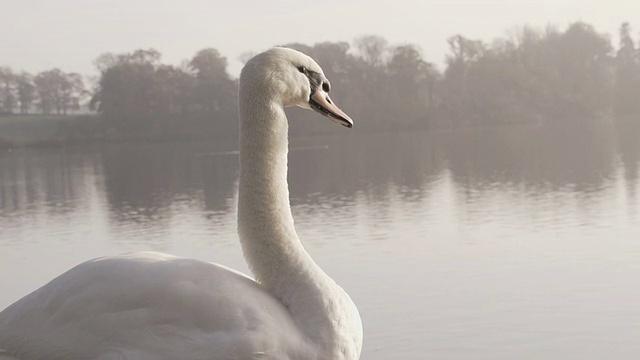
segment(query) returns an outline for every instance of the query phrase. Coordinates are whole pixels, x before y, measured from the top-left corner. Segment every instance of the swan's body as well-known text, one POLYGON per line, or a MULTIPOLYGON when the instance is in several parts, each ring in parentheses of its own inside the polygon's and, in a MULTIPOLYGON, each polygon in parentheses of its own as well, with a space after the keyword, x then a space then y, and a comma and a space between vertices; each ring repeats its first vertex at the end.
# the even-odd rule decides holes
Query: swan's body
POLYGON ((95 259, 79 265, 5 309, 0 315, 0 359, 78 360, 83 359, 190 360, 203 359, 354 360, 359 358, 362 340, 362 328, 357 309, 347 294, 318 267, 301 245, 295 232, 289 204, 287 181, 287 123, 283 107, 294 105, 311 107, 345 126, 351 126, 351 120, 333 104, 326 94, 329 86, 319 66, 307 56, 289 49, 276 48, 258 55, 247 63, 240 77, 241 161, 238 213, 238 228, 243 251, 256 280, 219 265, 197 260, 150 252, 95 259))

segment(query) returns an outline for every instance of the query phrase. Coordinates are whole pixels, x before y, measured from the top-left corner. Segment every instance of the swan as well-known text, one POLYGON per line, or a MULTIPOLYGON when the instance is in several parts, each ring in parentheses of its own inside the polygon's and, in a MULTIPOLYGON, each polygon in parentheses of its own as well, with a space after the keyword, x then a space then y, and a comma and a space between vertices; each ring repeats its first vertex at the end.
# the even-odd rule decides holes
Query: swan
POLYGON ((284 107, 295 106, 311 109, 346 127, 354 125, 350 117, 337 107, 328 96, 330 85, 319 65, 307 55, 288 48, 273 48, 253 57, 241 70, 239 90, 240 140, 240 173, 238 203, 238 233, 243 252, 254 278, 217 264, 155 252, 145 252, 98 258, 78 265, 11 305, 0 313, 0 359, 94 360, 170 360, 274 359, 283 360, 359 360, 362 346, 362 324, 357 308, 347 293, 316 264, 305 250, 296 234, 290 206, 287 179, 288 127, 284 107))

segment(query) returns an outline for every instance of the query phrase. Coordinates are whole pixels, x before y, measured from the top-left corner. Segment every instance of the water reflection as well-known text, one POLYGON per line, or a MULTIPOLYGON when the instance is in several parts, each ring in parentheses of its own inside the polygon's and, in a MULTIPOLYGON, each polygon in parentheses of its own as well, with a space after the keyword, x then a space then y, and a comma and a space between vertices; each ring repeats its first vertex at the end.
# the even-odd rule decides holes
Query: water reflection
POLYGON ((631 197, 635 197, 636 191, 636 186, 638 182, 640 157, 640 119, 632 118, 621 118, 614 122, 616 137, 619 149, 620 156, 624 169, 624 175, 631 197))
POLYGON ((306 203, 315 195, 352 200, 358 193, 364 192, 374 201, 386 199, 391 188, 403 189, 400 194, 409 198, 413 196, 435 178, 444 167, 444 159, 436 155, 437 149, 426 134, 387 134, 361 135, 348 141, 343 137, 315 139, 310 140, 321 141, 327 148, 316 151, 297 151, 295 142, 290 155, 290 184, 293 204, 299 202, 306 203))
MULTIPOLYGON (((560 191, 587 193, 605 189, 616 175, 617 159, 621 159, 624 178, 631 192, 637 182, 640 147, 640 129, 625 123, 614 127, 605 124, 577 126, 561 125, 554 127, 513 126, 486 130, 456 130, 427 133, 380 134, 351 136, 347 142, 343 136, 293 140, 290 158, 290 184, 293 204, 308 204, 321 199, 333 198, 348 202, 362 192, 374 202, 383 201, 390 191, 408 201, 416 201, 429 193, 429 189, 445 170, 449 172, 458 189, 470 199, 479 192, 497 187, 530 192, 560 191)), ((74 201, 86 195, 89 186, 102 185, 112 215, 127 218, 134 212, 149 219, 158 218, 173 202, 188 199, 197 199, 203 202, 203 209, 222 212, 231 210, 229 199, 234 197, 238 172, 237 157, 233 152, 216 151, 208 144, 128 144, 108 145, 92 150, 56 151, 25 150, 2 154, 0 172, 0 207, 4 213, 19 211, 32 205, 51 204, 50 211, 72 211, 74 201), (90 179, 100 179, 104 184, 92 184, 90 179)))
POLYGON ((610 177, 616 166, 614 138, 610 126, 606 124, 574 125, 561 124, 547 127, 513 126, 489 130, 471 131, 462 131, 446 139, 449 145, 445 147, 455 181, 466 187, 489 187, 497 183, 530 188, 549 189, 562 189, 571 188, 577 191, 588 191, 601 188, 603 183, 610 177))
POLYGON ((15 155, 6 154, 0 158, 0 208, 7 212, 20 212, 30 207, 48 204, 47 210, 54 212, 70 211, 71 204, 82 197, 87 191, 87 178, 95 177, 95 158, 81 154, 66 153, 51 155, 46 155, 36 151, 18 151, 15 155))
MULTIPOLYGON (((338 208, 361 202, 368 208, 377 208, 377 217, 384 217, 398 202, 407 207, 414 203, 434 214, 438 212, 435 206, 454 206, 451 211, 472 223, 483 224, 486 220, 485 215, 501 221, 509 215, 484 211, 491 206, 503 212, 519 211, 523 221, 540 214, 550 223, 558 218, 556 202, 562 202, 583 219, 605 216, 601 203, 623 196, 629 208, 635 208, 637 202, 638 164, 640 160, 640 127, 634 122, 620 121, 613 124, 567 125, 540 127, 520 125, 478 130, 452 130, 427 133, 373 134, 292 139, 290 159, 290 184, 293 207, 311 212, 323 212, 327 207, 338 208), (440 198, 442 190, 453 196, 454 205, 440 198), (625 185, 625 193, 617 193, 617 185, 621 180, 625 185), (622 169, 623 177, 618 177, 617 170, 622 169)), ((168 228, 178 213, 190 209, 204 219, 233 214, 238 173, 237 154, 205 143, 112 144, 89 149, 45 150, 26 150, 4 153, 0 156, 0 218, 7 222, 14 218, 27 218, 32 211, 47 216, 81 211, 100 199, 106 203, 108 218, 113 223, 144 223, 159 228, 168 228)))

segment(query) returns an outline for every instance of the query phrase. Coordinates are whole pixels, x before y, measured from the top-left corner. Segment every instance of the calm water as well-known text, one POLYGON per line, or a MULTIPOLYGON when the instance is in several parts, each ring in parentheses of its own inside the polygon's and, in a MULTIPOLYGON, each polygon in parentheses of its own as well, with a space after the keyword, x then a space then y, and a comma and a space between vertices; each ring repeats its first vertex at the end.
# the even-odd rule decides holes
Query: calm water
MULTIPOLYGON (((316 260, 348 290, 358 305, 365 325, 364 359, 640 359, 640 144, 640 127, 601 124, 588 126, 526 127, 514 126, 483 130, 445 131, 422 134, 365 135, 352 131, 340 136, 294 140, 290 157, 290 183, 293 209, 299 234, 316 260)), ((228 149, 202 144, 172 144, 118 145, 60 150, 24 150, 0 153, 0 309, 77 263, 101 255, 149 249, 205 259, 247 271, 235 235, 237 156, 228 149)))

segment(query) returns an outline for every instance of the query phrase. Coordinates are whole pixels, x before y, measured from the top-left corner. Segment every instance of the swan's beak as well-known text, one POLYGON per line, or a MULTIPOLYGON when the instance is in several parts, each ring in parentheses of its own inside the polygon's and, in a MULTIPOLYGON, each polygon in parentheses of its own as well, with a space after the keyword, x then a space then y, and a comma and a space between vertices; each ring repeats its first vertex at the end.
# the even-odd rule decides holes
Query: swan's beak
POLYGON ((321 89, 319 89, 309 98, 309 104, 313 110, 329 118, 333 121, 346 127, 351 128, 353 125, 353 121, 350 117, 334 104, 327 93, 321 89))

